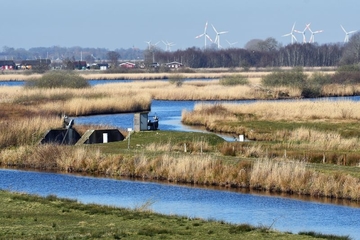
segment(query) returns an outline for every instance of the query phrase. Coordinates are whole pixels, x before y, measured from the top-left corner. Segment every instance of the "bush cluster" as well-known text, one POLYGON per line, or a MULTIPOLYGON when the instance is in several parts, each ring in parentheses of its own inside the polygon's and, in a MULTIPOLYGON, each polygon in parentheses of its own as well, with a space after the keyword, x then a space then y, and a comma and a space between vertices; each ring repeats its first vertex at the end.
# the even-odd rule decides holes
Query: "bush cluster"
POLYGON ((67 71, 50 71, 52 72, 45 73, 42 77, 34 79, 32 79, 27 82, 26 81, 25 87, 36 88, 75 88, 75 89, 91 87, 89 83, 86 79, 79 75, 73 72, 67 71))
POLYGON ((178 87, 181 87, 182 86, 184 81, 184 77, 181 75, 172 75, 174 76, 170 76, 168 79, 169 83, 173 84, 178 87))
POLYGON ((244 77, 246 76, 238 75, 230 75, 232 76, 228 76, 221 79, 219 81, 220 84, 226 86, 244 85, 248 84, 249 83, 248 78, 244 77))
POLYGON ((273 87, 279 87, 283 86, 292 87, 301 87, 305 85, 306 83, 307 77, 302 68, 296 68, 290 71, 285 71, 279 70, 267 75, 263 77, 261 81, 264 86, 273 87))
POLYGON ((332 83, 341 84, 359 84, 360 82, 360 69, 359 65, 345 65, 340 67, 339 67, 336 72, 333 76, 332 81, 332 83))
POLYGON ((298 88, 302 90, 302 97, 309 98, 322 97, 323 95, 322 88, 323 90, 324 85, 333 84, 360 84, 360 67, 357 65, 346 65, 338 68, 335 74, 331 75, 320 73, 314 73, 309 77, 303 72, 302 68, 296 68, 290 71, 283 71, 279 70, 263 77, 261 81, 264 86, 271 87, 294 87, 298 88))

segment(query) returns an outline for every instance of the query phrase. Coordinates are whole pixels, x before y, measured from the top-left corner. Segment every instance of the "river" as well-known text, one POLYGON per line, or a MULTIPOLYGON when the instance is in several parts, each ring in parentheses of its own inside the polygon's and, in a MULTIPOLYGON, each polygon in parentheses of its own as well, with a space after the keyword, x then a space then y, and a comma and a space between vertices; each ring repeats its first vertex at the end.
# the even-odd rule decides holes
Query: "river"
POLYGON ((275 230, 297 233, 301 231, 313 231, 328 234, 349 235, 354 239, 360 239, 360 208, 306 201, 277 196, 269 196, 253 194, 245 194, 233 191, 225 191, 159 183, 89 177, 65 174, 12 170, 0 169, 0 189, 34 194, 45 196, 52 194, 61 197, 75 199, 83 203, 92 203, 130 208, 140 207, 147 202, 151 202, 150 209, 160 213, 219 220, 232 223, 247 223, 257 226, 272 226, 275 230))

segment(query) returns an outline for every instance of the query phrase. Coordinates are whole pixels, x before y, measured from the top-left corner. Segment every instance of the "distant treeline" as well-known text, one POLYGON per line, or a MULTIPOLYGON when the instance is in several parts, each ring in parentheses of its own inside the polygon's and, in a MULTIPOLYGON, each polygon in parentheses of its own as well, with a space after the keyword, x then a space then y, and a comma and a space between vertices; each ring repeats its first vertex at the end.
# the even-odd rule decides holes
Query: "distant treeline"
MULTIPOLYGON (((347 43, 333 43, 320 45, 316 43, 298 43, 282 46, 273 38, 262 40, 253 39, 246 44, 244 48, 226 48, 218 49, 213 46, 205 50, 200 48, 192 47, 184 50, 170 51, 165 51, 155 46, 149 49, 141 50, 137 48, 121 49, 116 49, 110 52, 118 52, 120 61, 130 60, 139 61, 144 60, 145 63, 166 63, 175 61, 180 62, 186 67, 195 68, 215 68, 224 67, 228 68, 243 67, 292 67, 296 66, 307 67, 325 67, 356 64, 360 62, 360 33, 355 33, 347 43)), ((103 48, 89 48, 73 47, 69 48, 54 46, 49 48, 43 47, 33 48, 26 50, 22 48, 16 49, 8 47, 4 47, 2 52, 0 52, 0 60, 22 60, 29 59, 48 58, 52 60, 62 60, 66 59, 81 60, 81 59, 90 63, 97 61, 106 61, 109 55, 110 50, 103 48)))

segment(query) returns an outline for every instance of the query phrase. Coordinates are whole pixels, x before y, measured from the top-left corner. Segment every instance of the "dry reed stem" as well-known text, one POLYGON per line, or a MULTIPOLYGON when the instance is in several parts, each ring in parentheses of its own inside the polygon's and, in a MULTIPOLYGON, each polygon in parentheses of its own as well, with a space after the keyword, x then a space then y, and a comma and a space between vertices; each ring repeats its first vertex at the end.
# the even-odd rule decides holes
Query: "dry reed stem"
POLYGON ((32 144, 36 144, 42 137, 42 136, 48 129, 55 128, 62 125, 61 118, 51 117, 44 118, 42 117, 35 117, 33 118, 27 118, 19 120, 4 121, 0 121, 0 133, 1 131, 0 140, 0 149, 3 148, 13 146, 19 146, 32 144))
POLYGON ((360 201, 360 180, 349 175, 341 174, 329 175, 317 172, 311 169, 303 162, 296 161, 260 159, 254 162, 252 167, 241 162, 237 164, 227 164, 207 154, 201 155, 165 153, 155 158, 143 153, 138 154, 125 158, 120 155, 103 155, 100 150, 81 147, 50 145, 41 145, 34 147, 23 146, 16 149, 2 149, 0 156, 0 164, 4 166, 30 167, 35 168, 82 172, 96 172, 114 176, 129 176, 162 179, 175 182, 184 182, 202 184, 210 184, 239 187, 245 187, 273 191, 339 198, 345 198, 360 201))
MULTIPOLYGON (((284 120, 291 120, 300 121, 321 119, 344 120, 360 120, 360 105, 350 100, 338 101, 321 100, 323 101, 296 101, 266 102, 262 101, 244 104, 228 103, 221 104, 229 113, 236 114, 254 114, 258 119, 275 120, 273 121, 284 120)), ((192 115, 197 118, 207 112, 207 110, 212 108, 214 104, 208 104, 200 103, 195 105, 192 115)))
POLYGON ((291 161, 257 160, 254 165, 251 172, 250 185, 252 188, 268 190, 268 191, 291 192, 299 194, 304 194, 314 196, 321 196, 339 198, 345 198, 359 201, 360 197, 360 180, 349 175, 327 175, 307 168, 305 162, 291 161))
POLYGON ((288 138, 288 142, 296 141, 300 141, 304 142, 300 145, 310 150, 319 149, 323 149, 324 151, 331 150, 349 150, 354 151, 352 150, 360 149, 360 145, 359 138, 355 137, 349 138, 343 138, 339 133, 333 132, 322 132, 311 129, 301 127, 290 132, 288 138))
POLYGON ((35 113, 44 113, 56 115, 64 114, 74 116, 94 114, 142 111, 150 109, 151 100, 151 96, 144 91, 140 95, 132 91, 124 90, 118 84, 117 87, 109 88, 95 87, 88 89, 28 89, 21 87, 0 87, 0 103, 16 103, 24 105, 27 105, 28 110, 35 113))

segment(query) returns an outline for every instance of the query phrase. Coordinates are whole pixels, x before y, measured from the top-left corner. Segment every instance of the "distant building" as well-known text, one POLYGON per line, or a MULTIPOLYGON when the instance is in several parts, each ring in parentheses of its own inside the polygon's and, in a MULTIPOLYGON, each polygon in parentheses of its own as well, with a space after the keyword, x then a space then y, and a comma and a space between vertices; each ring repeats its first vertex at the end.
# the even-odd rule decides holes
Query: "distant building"
POLYGON ((166 63, 166 66, 170 68, 176 68, 174 69, 179 68, 183 67, 183 64, 178 62, 169 62, 171 63, 166 63))
POLYGON ((16 69, 16 65, 14 61, 12 60, 0 60, 0 70, 14 70, 16 69))
POLYGON ((98 69, 103 70, 107 70, 109 68, 109 64, 107 63, 100 63, 96 64, 98 69))
POLYGON ((74 69, 80 70, 84 70, 87 69, 87 65, 86 61, 74 61, 73 64, 74 69))
POLYGON ((135 64, 130 62, 124 62, 126 63, 121 63, 119 66, 122 68, 132 69, 135 68, 135 64))
POLYGON ((49 59, 37 59, 35 60, 23 60, 20 64, 20 68, 23 69, 31 69, 35 67, 50 66, 51 62, 51 60, 49 59))
POLYGON ((160 67, 160 64, 156 62, 152 63, 150 65, 151 68, 156 68, 160 67))

